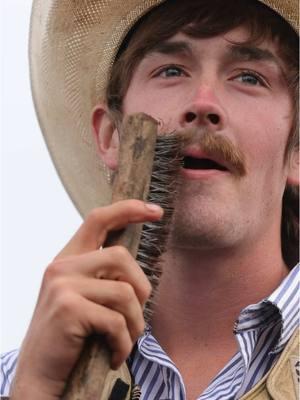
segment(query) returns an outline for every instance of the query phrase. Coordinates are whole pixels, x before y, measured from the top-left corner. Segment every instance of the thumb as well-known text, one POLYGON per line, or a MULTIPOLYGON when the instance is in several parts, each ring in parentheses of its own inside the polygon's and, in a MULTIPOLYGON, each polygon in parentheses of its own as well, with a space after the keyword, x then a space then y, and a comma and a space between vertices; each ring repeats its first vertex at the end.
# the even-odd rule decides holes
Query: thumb
POLYGON ((111 205, 95 209, 91 212, 75 234, 68 243, 61 251, 56 258, 72 255, 76 255, 99 249, 102 246, 106 239, 108 232, 124 228, 131 223, 142 223, 148 221, 154 221, 159 219, 163 216, 163 211, 161 207, 155 204, 149 204, 139 200, 122 200, 111 205))

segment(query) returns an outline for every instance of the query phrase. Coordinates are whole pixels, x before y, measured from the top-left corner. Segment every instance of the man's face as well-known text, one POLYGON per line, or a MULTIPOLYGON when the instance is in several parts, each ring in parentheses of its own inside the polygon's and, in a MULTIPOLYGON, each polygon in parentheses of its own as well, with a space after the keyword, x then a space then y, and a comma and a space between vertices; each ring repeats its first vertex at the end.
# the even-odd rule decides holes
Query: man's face
MULTIPOLYGON (((238 28, 224 35, 206 39, 195 39, 179 33, 166 42, 160 44, 140 62, 134 73, 123 103, 123 113, 146 112, 161 122, 163 131, 170 131, 195 128, 194 144, 186 149, 187 154, 194 158, 209 158, 197 143, 205 130, 230 140, 233 145, 243 155, 246 172, 243 176, 236 176, 227 164, 224 169, 205 163, 193 170, 190 165, 181 172, 183 178, 176 207, 172 238, 175 245, 187 248, 211 248, 231 246, 239 243, 247 246, 255 240, 263 240, 267 237, 278 237, 280 228, 282 196, 289 172, 284 162, 284 151, 291 126, 292 116, 292 104, 284 76, 284 66, 277 54, 275 45, 269 42, 263 42, 256 46, 233 44, 244 42, 248 36, 244 29, 238 28)), ((225 160, 219 159, 220 164, 224 166, 225 160)))

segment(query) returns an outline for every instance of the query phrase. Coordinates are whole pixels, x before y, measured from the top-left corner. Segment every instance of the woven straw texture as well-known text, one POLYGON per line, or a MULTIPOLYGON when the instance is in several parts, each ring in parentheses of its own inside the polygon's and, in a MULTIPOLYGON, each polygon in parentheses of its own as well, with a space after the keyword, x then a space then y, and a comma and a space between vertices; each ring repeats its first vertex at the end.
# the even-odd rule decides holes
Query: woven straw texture
MULTIPOLYGON (((110 203, 111 192, 107 177, 107 171, 97 155, 90 128, 91 124, 91 113, 96 104, 103 99, 106 84, 117 50, 130 29, 139 18, 164 0, 34 0, 31 19, 30 50, 30 63, 32 90, 36 110, 40 125, 50 153, 62 182, 75 205, 83 217, 93 208, 110 203)), ((298 7, 297 0, 264 0, 263 2, 284 16, 297 31, 298 28, 298 7)))

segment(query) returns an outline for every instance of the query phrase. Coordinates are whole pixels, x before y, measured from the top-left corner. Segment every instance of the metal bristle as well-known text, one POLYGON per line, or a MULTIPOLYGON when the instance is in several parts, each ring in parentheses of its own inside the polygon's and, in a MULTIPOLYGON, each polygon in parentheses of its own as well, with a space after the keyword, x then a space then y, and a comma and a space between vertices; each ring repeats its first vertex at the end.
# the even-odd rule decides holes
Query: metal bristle
POLYGON ((159 204, 164 210, 164 214, 161 220, 154 222, 144 223, 137 255, 137 261, 147 276, 152 286, 152 294, 145 308, 144 315, 146 322, 150 321, 152 314, 152 306, 154 297, 160 280, 161 270, 159 260, 161 255, 164 251, 167 240, 169 230, 169 226, 172 218, 177 189, 180 180, 179 175, 179 170, 183 163, 182 149, 183 143, 182 136, 174 134, 159 136, 156 142, 155 153, 149 193, 147 201, 159 204))

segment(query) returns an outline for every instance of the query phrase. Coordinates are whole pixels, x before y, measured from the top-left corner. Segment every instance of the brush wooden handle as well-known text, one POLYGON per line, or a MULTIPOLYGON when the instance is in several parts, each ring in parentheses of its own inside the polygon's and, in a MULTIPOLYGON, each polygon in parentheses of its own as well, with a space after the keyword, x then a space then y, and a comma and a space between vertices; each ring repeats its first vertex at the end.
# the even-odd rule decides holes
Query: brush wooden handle
MULTIPOLYGON (((119 159, 119 168, 114 180, 112 202, 132 198, 146 201, 149 189, 157 135, 157 122, 145 114, 140 113, 127 117, 123 128, 119 159)), ((125 363, 118 372, 110 370, 110 351, 103 337, 94 335, 87 339, 85 346, 68 382, 62 400, 108 400, 114 398, 111 394, 112 384, 117 377, 123 377, 123 382, 130 381, 130 376, 125 363)), ((132 224, 121 231, 113 232, 108 236, 105 246, 118 244, 126 247, 135 259, 142 229, 142 224, 132 224)), ((119 400, 129 399, 131 388, 127 388, 121 385, 119 394, 114 397, 119 400), (123 390, 124 395, 120 396, 123 390)))

